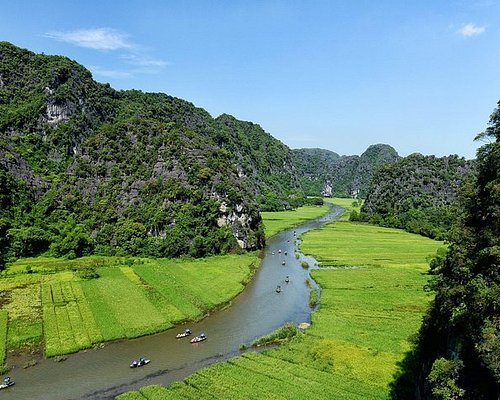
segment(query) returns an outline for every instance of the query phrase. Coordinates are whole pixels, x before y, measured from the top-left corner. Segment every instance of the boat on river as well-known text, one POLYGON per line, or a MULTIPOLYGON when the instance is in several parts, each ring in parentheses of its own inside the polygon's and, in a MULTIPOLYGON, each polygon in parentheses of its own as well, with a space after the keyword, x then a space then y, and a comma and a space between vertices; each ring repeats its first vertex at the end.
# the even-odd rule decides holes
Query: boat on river
POLYGON ((150 360, 143 357, 142 357, 137 360, 132 361, 131 365, 130 363, 130 368, 137 368, 146 365, 150 363, 150 360))
POLYGON ((6 377, 0 385, 0 390, 3 389, 7 388, 14 385, 15 383, 10 377, 6 377))
POLYGON ((193 343, 197 343, 203 341, 207 339, 207 337, 205 333, 201 333, 200 335, 193 338, 190 342, 193 343))
POLYGON ((175 338, 179 338, 178 339, 186 337, 192 334, 192 331, 188 328, 183 331, 185 332, 179 333, 175 336, 177 337, 175 338))

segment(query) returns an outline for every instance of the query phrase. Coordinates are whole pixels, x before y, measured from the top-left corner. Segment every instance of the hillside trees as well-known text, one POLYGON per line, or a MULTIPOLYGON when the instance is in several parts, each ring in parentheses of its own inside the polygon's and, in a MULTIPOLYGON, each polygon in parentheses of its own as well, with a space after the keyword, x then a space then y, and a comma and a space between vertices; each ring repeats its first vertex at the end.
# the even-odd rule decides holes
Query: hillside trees
POLYGON ((469 174, 473 173, 474 163, 454 155, 446 157, 425 156, 418 154, 413 154, 392 164, 388 164, 379 169, 374 176, 366 199, 361 210, 360 219, 385 226, 405 229, 410 232, 441 240, 446 238, 457 215, 455 203, 459 189, 469 174))
POLYGON ((431 287, 436 291, 435 299, 421 329, 417 347, 413 355, 413 367, 406 371, 395 386, 394 395, 399 398, 406 398, 410 394, 414 395, 416 389, 428 399, 434 398, 495 399, 500 395, 500 165, 500 113, 498 107, 490 118, 489 127, 478 137, 493 140, 480 148, 477 153, 477 175, 465 184, 461 194, 459 222, 452 233, 448 254, 434 261, 431 266, 434 277, 431 287), (450 392, 456 393, 454 397, 446 397, 450 392))
POLYGON ((295 193, 293 170, 282 168, 290 150, 254 124, 233 120, 238 132, 227 131, 204 110, 188 102, 160 93, 144 93, 138 90, 118 91, 94 81, 89 71, 66 57, 39 55, 0 41, 0 184, 2 188, 0 202, 1 258, 36 255, 48 251, 55 255, 74 257, 92 253, 175 257, 186 253, 195 256, 262 247, 264 239, 256 197, 268 192, 281 206, 290 204, 288 196, 295 193), (240 175, 243 160, 248 172, 246 178, 240 175))

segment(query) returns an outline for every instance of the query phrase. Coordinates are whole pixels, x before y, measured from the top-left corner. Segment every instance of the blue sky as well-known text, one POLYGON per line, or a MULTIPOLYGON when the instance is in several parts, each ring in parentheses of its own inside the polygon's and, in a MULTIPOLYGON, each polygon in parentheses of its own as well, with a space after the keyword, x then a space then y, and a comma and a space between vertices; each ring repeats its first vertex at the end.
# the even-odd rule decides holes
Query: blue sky
POLYGON ((247 1, 135 1, 4 1, 0 15, 0 39, 37 52, 65 55, 91 70, 96 81, 108 82, 115 88, 162 92, 188 100, 210 112, 214 117, 224 112, 259 124, 267 131, 292 148, 309 147, 325 148, 343 154, 361 154, 370 144, 389 143, 403 156, 415 152, 440 155, 457 154, 472 159, 480 143, 473 142, 474 136, 485 128, 500 96, 500 0, 441 0, 247 1))

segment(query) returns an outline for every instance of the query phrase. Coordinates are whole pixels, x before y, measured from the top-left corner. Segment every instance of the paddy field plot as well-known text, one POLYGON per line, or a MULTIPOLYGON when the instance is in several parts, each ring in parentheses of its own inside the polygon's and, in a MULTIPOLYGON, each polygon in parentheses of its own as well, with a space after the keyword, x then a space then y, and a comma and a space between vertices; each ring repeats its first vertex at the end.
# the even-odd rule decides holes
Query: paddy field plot
POLYGON ((275 212, 261 212, 264 224, 266 237, 268 238, 282 231, 296 226, 308 220, 314 219, 326 214, 331 209, 325 204, 322 206, 304 206, 294 210, 275 212))
POLYGON ((46 356, 53 356, 75 352, 105 341, 141 336, 170 328, 176 322, 200 318, 207 312, 227 303, 240 292, 260 262, 256 252, 243 255, 228 255, 195 260, 186 259, 172 260, 131 259, 112 257, 91 257, 74 260, 66 260, 43 258, 20 260, 9 267, 0 279, 0 291, 2 295, 2 306, 0 312, 0 356, 8 350, 32 346, 43 346, 46 356), (83 268, 94 268, 100 277, 93 279, 82 279, 77 272, 83 268))

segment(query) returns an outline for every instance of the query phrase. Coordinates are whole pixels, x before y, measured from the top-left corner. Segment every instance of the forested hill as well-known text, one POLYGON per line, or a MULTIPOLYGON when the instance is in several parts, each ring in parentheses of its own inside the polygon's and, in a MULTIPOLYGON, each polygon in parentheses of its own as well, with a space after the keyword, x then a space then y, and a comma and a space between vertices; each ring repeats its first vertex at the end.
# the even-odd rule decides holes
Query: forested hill
POLYGON ((357 195, 365 197, 372 177, 376 170, 383 165, 394 162, 400 158, 397 153, 391 146, 384 144, 370 145, 367 150, 360 156, 340 156, 336 153, 321 149, 293 149, 294 162, 304 190, 307 195, 316 196, 320 195, 346 197, 357 195))
POLYGON ((143 93, 136 90, 116 91, 108 85, 95 82, 87 69, 65 57, 40 55, 1 41, 0 47, 0 223, 2 256, 30 256, 48 250, 55 255, 79 256, 92 253, 161 256, 177 256, 181 254, 200 256, 241 248, 260 248, 264 242, 257 198, 265 206, 282 209, 302 200, 298 179, 292 167, 290 149, 255 125, 225 115, 214 120, 206 111, 187 102, 161 93, 143 93))
POLYGON ((461 191, 458 204, 458 222, 449 239, 450 243, 448 253, 437 258, 431 264, 431 271, 434 275, 429 286, 436 291, 436 295, 420 331, 415 348, 402 365, 403 371, 393 387, 393 399, 441 399, 494 400, 500 398, 500 163, 500 100, 497 108, 490 118, 490 125, 479 137, 487 138, 489 143, 482 146, 477 153, 477 173, 468 180, 461 191))
POLYGON ((412 232, 439 239, 444 239, 452 224, 457 214, 453 207, 456 201, 459 189, 466 178, 474 170, 474 161, 469 161, 454 155, 445 157, 425 156, 418 154, 413 154, 396 162, 382 167, 373 177, 368 194, 361 210, 361 219, 387 226, 402 228, 412 232))

